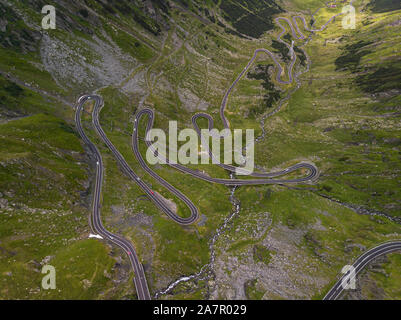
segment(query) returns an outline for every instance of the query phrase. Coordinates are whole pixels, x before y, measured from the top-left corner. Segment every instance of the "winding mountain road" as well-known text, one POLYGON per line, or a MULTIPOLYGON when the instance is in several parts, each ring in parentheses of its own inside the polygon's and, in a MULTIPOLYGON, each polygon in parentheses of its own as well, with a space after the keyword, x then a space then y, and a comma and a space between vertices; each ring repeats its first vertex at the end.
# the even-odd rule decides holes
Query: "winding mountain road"
MULTIPOLYGON (((92 143, 83 130, 81 122, 81 116, 84 104, 91 99, 95 102, 92 114, 92 120, 95 131, 112 153, 124 173, 134 181, 140 187, 156 206, 175 222, 182 225, 188 225, 194 223, 199 217, 198 208, 184 194, 154 172, 143 158, 139 150, 139 124, 142 118, 147 116, 146 134, 153 128, 155 115, 153 110, 146 108, 141 110, 136 114, 131 144, 133 152, 141 167, 160 184, 185 203, 191 214, 189 218, 181 217, 171 210, 165 200, 154 192, 132 169, 121 154, 107 137, 99 122, 99 114, 104 105, 101 97, 97 95, 85 95, 79 98, 76 108, 75 121, 78 132, 96 159, 96 177, 92 212, 90 222, 91 228, 105 239, 117 245, 127 253, 132 267, 135 273, 134 280, 139 300, 147 300, 151 299, 145 273, 133 246, 131 242, 106 230, 102 224, 100 212, 100 202, 103 178, 103 164, 101 155, 97 147, 92 143)), ((318 177, 318 170, 313 164, 305 163, 299 163, 284 170, 268 173, 253 172, 248 175, 259 179, 224 179, 211 177, 197 170, 191 169, 179 164, 171 163, 166 157, 165 162, 170 166, 184 173, 211 183, 222 184, 227 186, 302 183, 310 182, 318 177), (303 177, 290 179, 277 178, 301 169, 309 170, 309 174, 303 177)), ((247 72, 256 59, 259 53, 266 53, 271 57, 277 69, 276 80, 281 84, 291 84, 293 80, 293 70, 297 58, 293 48, 293 42, 291 45, 281 40, 281 36, 286 32, 280 20, 286 21, 290 26, 294 39, 306 39, 300 30, 296 19, 301 19, 304 25, 304 29, 310 32, 322 31, 338 15, 334 16, 320 29, 309 29, 304 18, 299 16, 293 17, 293 24, 289 19, 281 17, 276 18, 276 22, 283 30, 278 37, 278 41, 282 42, 290 49, 291 61, 288 67, 288 80, 282 80, 283 68, 273 53, 266 49, 257 49, 246 66, 228 89, 225 94, 220 107, 220 116, 225 129, 229 129, 229 123, 224 114, 230 95, 236 85, 247 72), (299 36, 295 33, 294 24, 299 36)), ((368 263, 376 257, 401 248, 401 242, 395 242, 382 246, 377 247, 367 252, 358 259, 354 265, 358 272, 368 263)), ((197 133, 201 138, 201 131, 196 121, 200 118, 207 118, 209 131, 214 128, 213 118, 205 113, 197 113, 192 118, 192 123, 197 133)), ((335 299, 341 292, 341 279, 326 296, 325 299, 335 299)), ((231 172, 238 172, 241 168, 219 163, 217 165, 231 172)), ((145 140, 147 147, 151 148, 151 141, 145 140)), ((209 155, 213 157, 212 152, 209 148, 209 155)))

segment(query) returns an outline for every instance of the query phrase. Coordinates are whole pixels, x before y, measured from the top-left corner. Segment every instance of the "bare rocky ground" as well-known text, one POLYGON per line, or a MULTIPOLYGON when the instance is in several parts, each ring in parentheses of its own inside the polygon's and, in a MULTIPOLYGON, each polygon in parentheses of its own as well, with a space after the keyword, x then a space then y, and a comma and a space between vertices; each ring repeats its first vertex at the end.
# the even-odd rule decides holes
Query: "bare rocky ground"
POLYGON ((124 84, 122 88, 123 92, 129 94, 133 94, 137 95, 142 98, 146 96, 147 92, 146 82, 145 75, 146 77, 146 73, 145 71, 141 71, 137 73, 124 84))
POLYGON ((177 213, 177 205, 173 200, 169 199, 166 198, 161 195, 160 193, 156 192, 156 194, 157 194, 159 198, 161 198, 172 212, 177 213))

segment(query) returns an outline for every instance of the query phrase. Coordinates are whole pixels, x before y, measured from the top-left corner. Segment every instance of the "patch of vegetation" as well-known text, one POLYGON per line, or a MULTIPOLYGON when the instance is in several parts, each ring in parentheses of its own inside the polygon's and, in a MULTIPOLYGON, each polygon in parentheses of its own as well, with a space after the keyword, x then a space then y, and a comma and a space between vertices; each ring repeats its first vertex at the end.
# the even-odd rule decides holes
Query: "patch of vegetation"
POLYGON ((253 247, 253 258, 255 262, 262 262, 267 265, 270 263, 272 256, 273 253, 269 249, 262 245, 258 244, 253 247))
POLYGON ((170 7, 169 3, 164 1, 165 0, 151 0, 154 6, 160 8, 163 13, 168 14, 171 8, 170 7))
MULTIPOLYGON (((220 36, 215 33, 215 32, 208 30, 206 30, 205 33, 207 36, 211 38, 218 48, 224 48, 232 52, 237 52, 237 49, 232 46, 220 36)), ((230 29, 229 33, 234 32, 234 33, 236 32, 230 29)), ((227 33, 227 30, 226 31, 227 33)))
MULTIPOLYGON (((114 16, 118 12, 126 16, 131 16, 133 20, 144 28, 144 29, 153 34, 156 35, 160 34, 161 30, 160 26, 156 21, 145 14, 143 9, 135 5, 128 1, 114 0, 110 0, 106 3, 102 1, 97 1, 103 8, 104 13, 109 14, 113 14, 114 16)), ((166 7, 163 8, 166 9, 166 7)))
POLYGON ((262 299, 264 295, 264 291, 260 290, 258 287, 258 280, 256 279, 252 279, 254 280, 249 280, 245 282, 244 287, 245 293, 248 300, 260 300, 262 299))
MULTIPOLYGON (((153 265, 149 276, 150 280, 154 275, 163 272, 174 277, 198 271, 209 260, 209 240, 211 235, 231 208, 230 202, 223 196, 226 189, 222 186, 215 186, 181 174, 168 167, 154 166, 153 170, 180 190, 185 190, 185 194, 199 207, 201 214, 206 216, 206 223, 201 226, 194 225, 183 227, 172 221, 151 202, 144 200, 137 200, 144 197, 143 191, 132 181, 125 176, 118 167, 114 158, 99 140, 95 138, 104 159, 106 176, 103 188, 103 209, 102 214, 108 222, 107 227, 112 230, 116 228, 117 232, 124 234, 132 240, 140 258, 146 257, 155 248, 153 260, 145 260, 153 265), (149 217, 152 223, 151 241, 138 230, 144 227, 131 226, 130 221, 134 212, 140 212, 149 217), (116 217, 111 207, 116 206, 129 207, 134 201, 136 209, 125 216, 116 217), (122 232, 121 225, 125 226, 122 232)), ((100 121, 108 137, 131 166, 134 171, 156 191, 163 195, 167 199, 171 199, 178 205, 178 214, 182 216, 188 216, 189 212, 180 200, 176 198, 155 180, 143 171, 132 152, 131 145, 132 124, 129 120, 137 107, 136 103, 131 103, 129 99, 116 88, 103 88, 100 93, 104 99, 105 105, 100 115, 100 121)), ((165 120, 163 113, 172 111, 163 102, 155 107, 159 112, 155 120, 155 128, 163 128, 169 122, 165 120)), ((145 155, 146 149, 144 143, 140 143, 140 151, 145 155)), ((145 127, 141 120, 140 127, 141 136, 145 127)), ((92 130, 86 131, 96 137, 92 130)))
MULTIPOLYGON (((375 62, 366 67, 364 73, 359 75, 355 79, 355 83, 364 91, 368 93, 376 93, 387 92, 391 90, 401 90, 401 61, 398 57, 394 57, 383 62, 375 62)), ((363 49, 367 46, 374 43, 374 41, 369 41, 361 40, 355 43, 346 45, 343 49, 344 53, 335 60, 336 70, 348 70, 354 73, 364 70, 360 63, 361 59, 365 56, 372 53, 372 50, 368 49, 363 49)))
POLYGON ((286 33, 282 38, 286 40, 288 40, 286 41, 290 44, 292 41, 292 36, 288 33, 286 33))
POLYGON ((0 45, 4 48, 15 50, 18 52, 31 52, 37 50, 37 41, 40 37, 40 33, 29 28, 12 8, 2 2, 0 5, 0 25, 2 25, 2 29, 0 29, 0 45))
POLYGON ((143 44, 137 39, 133 38, 130 34, 127 33, 122 30, 118 30, 114 28, 108 27, 110 26, 105 26, 105 28, 116 43, 123 51, 137 59, 142 62, 145 62, 152 58, 155 54, 152 49, 143 44))
POLYGON ((287 63, 291 60, 291 58, 289 54, 289 50, 287 46, 283 43, 273 39, 272 42, 272 46, 275 50, 275 51, 280 53, 282 56, 284 62, 287 63))
POLYGON ((42 97, 36 93, 30 90, 23 88, 17 84, 7 79, 0 75, 0 114, 4 119, 11 118, 33 114, 39 112, 51 112, 55 108, 48 102, 44 101, 42 97))
POLYGON ((305 67, 306 65, 306 63, 305 63, 307 59, 303 50, 296 46, 294 46, 294 50, 297 55, 298 59, 300 60, 300 64, 305 67))
MULTIPOLYGON (((297 55, 297 56, 300 61, 300 63, 302 66, 306 66, 305 62, 307 59, 303 50, 297 46, 294 45, 294 50, 297 55)), ((284 57, 285 54, 286 55, 288 56, 289 52, 288 48, 286 46, 287 50, 281 46, 276 44, 273 42, 273 48, 274 46, 278 47, 275 49, 279 49, 279 53, 281 51, 284 57)), ((290 44, 292 43, 292 36, 288 33, 287 33, 281 38, 287 40, 287 43, 290 44)), ((272 40, 276 42, 278 42, 279 41, 272 40)), ((282 45, 283 44, 279 42, 279 45, 280 44, 282 45)))

